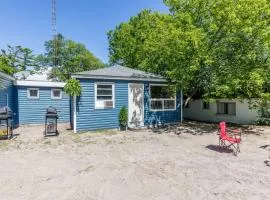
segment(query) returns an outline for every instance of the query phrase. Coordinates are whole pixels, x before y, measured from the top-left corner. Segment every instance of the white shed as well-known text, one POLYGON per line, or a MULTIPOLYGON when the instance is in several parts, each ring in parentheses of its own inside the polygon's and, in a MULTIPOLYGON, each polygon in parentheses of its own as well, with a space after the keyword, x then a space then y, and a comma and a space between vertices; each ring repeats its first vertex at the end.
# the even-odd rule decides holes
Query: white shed
POLYGON ((188 106, 183 109, 183 115, 185 119, 189 119, 194 120, 208 122, 218 122, 223 121, 230 122, 238 124, 254 124, 258 117, 258 113, 256 109, 252 109, 250 108, 248 100, 228 99, 217 99, 216 101, 208 103, 200 99, 198 100, 191 100, 188 105, 188 106))

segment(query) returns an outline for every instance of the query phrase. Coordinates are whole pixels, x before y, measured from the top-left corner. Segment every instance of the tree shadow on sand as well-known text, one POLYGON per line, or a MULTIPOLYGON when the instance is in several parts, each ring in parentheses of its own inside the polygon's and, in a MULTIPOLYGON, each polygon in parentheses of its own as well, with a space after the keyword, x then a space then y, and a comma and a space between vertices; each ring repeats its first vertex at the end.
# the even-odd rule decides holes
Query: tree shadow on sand
POLYGON ((169 124, 164 124, 157 126, 153 126, 152 131, 155 133, 161 134, 164 133, 174 133, 177 135, 179 135, 185 133, 195 135, 200 135, 212 133, 217 133, 218 128, 217 124, 211 123, 203 123, 191 121, 184 121, 186 122, 176 124, 172 124, 168 125, 169 124))
MULTIPOLYGON (((152 131, 159 134, 166 133, 174 133, 177 135, 179 135, 183 133, 186 133, 194 135, 199 135, 208 134, 212 133, 219 134, 219 124, 217 123, 209 123, 193 121, 185 121, 182 123, 172 124, 170 125, 166 124, 156 125, 152 125, 152 131)), ((243 134, 247 134, 247 135, 251 134, 256 135, 261 135, 264 131, 264 129, 258 126, 238 125, 231 123, 227 123, 227 127, 230 129, 236 129, 240 130, 243 134)))

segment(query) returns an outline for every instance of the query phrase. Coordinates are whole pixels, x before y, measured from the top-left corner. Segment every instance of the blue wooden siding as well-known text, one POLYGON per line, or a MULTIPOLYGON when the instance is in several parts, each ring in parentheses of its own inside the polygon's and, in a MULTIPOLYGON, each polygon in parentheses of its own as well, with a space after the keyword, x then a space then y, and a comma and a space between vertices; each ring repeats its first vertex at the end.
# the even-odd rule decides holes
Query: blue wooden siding
MULTIPOLYGON (((84 79, 80 79, 81 84, 82 88, 82 92, 81 96, 77 100, 77 131, 88 131, 102 129, 119 128, 118 115, 120 110, 122 106, 126 106, 128 109, 128 83, 140 83, 142 82, 113 80, 107 81, 102 80, 84 79), (95 91, 94 86, 95 82, 109 82, 115 84, 115 108, 105 109, 95 109, 95 91)), ((181 118, 180 106, 179 105, 180 99, 180 95, 177 95, 177 111, 153 112, 149 111, 149 82, 144 82, 145 87, 144 96, 144 117, 145 125, 151 125, 155 123, 164 123, 179 122, 181 118)))
POLYGON ((103 80, 97 80, 81 79, 82 93, 77 102, 77 131, 85 131, 90 130, 105 129, 118 128, 119 126, 118 118, 118 114, 122 106, 128 107, 128 82, 124 81, 106 81, 115 83, 115 108, 103 109, 95 109, 95 93, 94 86, 95 82, 107 82, 103 80))
POLYGON ((38 88, 39 90, 39 99, 29 99, 27 96, 27 91, 28 87, 21 86, 17 86, 16 89, 17 89, 18 103, 18 117, 19 123, 20 125, 29 124, 43 124, 45 120, 45 116, 46 110, 49 106, 52 106, 56 108, 59 112, 59 122, 68 122, 71 120, 70 119, 69 97, 66 93, 62 92, 62 99, 58 100, 51 99, 51 89, 53 88, 47 87, 38 88))

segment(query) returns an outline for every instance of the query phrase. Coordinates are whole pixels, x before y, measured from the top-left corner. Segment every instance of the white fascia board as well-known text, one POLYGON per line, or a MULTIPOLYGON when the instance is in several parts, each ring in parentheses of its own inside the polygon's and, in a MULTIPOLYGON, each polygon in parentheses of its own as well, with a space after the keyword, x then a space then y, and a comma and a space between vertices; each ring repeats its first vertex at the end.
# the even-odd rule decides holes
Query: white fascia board
POLYGON ((158 78, 148 78, 132 77, 122 77, 118 76, 120 77, 114 76, 97 76, 81 75, 72 75, 72 78, 76 78, 91 79, 112 80, 128 80, 141 81, 158 82, 166 83, 167 81, 166 79, 158 78))
POLYGON ((15 80, 15 85, 17 86, 21 86, 38 87, 51 87, 62 88, 64 87, 66 83, 62 82, 58 82, 42 81, 33 81, 21 80, 17 80, 16 82, 15 80))
POLYGON ((13 77, 2 72, 0 72, 0 76, 8 79, 14 81, 16 79, 14 78, 13 77))

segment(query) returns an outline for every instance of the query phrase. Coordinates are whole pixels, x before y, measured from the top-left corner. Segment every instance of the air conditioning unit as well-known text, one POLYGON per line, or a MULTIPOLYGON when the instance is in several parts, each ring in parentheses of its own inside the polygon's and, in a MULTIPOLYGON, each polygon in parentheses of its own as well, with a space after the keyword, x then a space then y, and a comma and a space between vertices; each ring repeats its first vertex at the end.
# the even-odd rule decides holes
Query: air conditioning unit
POLYGON ((104 101, 104 108, 113 108, 113 101, 104 101))

